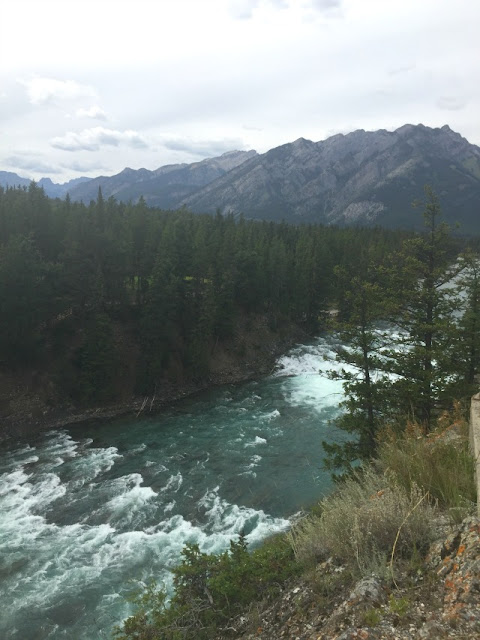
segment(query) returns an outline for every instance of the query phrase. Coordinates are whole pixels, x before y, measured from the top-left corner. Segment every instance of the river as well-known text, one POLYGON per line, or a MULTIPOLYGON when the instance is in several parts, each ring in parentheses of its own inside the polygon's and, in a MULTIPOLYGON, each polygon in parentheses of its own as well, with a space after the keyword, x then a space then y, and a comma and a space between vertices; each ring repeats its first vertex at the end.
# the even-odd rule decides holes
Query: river
POLYGON ((329 366, 323 357, 332 351, 327 338, 320 338, 307 345, 297 346, 278 361, 274 374, 261 380, 219 388, 188 398, 159 413, 109 422, 90 423, 58 431, 52 431, 16 444, 0 454, 0 637, 6 640, 92 640, 111 637, 111 629, 132 611, 126 597, 137 586, 154 578, 170 587, 169 569, 177 563, 185 542, 196 542, 204 552, 220 552, 228 547, 230 539, 243 531, 251 545, 259 544, 266 536, 289 528, 289 519, 332 489, 329 474, 322 469, 322 440, 341 441, 343 436, 328 422, 337 414, 342 385, 321 375, 329 366))

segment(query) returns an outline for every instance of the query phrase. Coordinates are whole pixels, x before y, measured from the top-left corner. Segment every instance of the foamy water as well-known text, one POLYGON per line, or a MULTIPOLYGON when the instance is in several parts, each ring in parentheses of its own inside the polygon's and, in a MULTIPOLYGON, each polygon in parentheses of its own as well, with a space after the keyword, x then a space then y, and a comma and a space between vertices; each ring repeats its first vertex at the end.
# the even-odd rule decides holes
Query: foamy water
POLYGON ((91 640, 110 637, 111 629, 132 611, 125 598, 136 584, 146 583, 153 578, 171 589, 170 569, 178 563, 184 544, 196 542, 204 552, 220 552, 228 548, 230 540, 243 532, 252 546, 260 543, 265 537, 289 527, 289 517, 330 489, 330 478, 322 468, 321 440, 337 440, 339 436, 328 421, 336 415, 342 385, 325 377, 325 359, 332 347, 322 340, 296 349, 279 361, 275 374, 266 380, 220 389, 183 402, 157 416, 80 426, 74 429, 47 433, 28 443, 24 442, 0 455, 0 596, 1 600, 0 637, 5 640, 48 639, 91 640))

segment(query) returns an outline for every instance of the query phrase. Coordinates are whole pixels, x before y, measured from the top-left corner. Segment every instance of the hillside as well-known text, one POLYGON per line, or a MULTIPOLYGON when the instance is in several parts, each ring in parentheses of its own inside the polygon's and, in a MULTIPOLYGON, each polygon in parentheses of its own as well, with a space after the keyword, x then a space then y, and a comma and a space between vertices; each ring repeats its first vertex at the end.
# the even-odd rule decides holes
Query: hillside
POLYGON ((411 207, 423 185, 429 183, 437 190, 441 198, 447 221, 460 223, 464 232, 478 231, 478 214, 480 198, 480 149, 454 132, 446 125, 439 130, 420 125, 406 125, 393 132, 384 130, 369 132, 361 130, 345 135, 340 134, 316 143, 303 139, 276 148, 255 157, 178 203, 196 211, 212 211, 219 207, 223 212, 243 213, 248 217, 287 221, 293 223, 309 222, 345 225, 380 225, 388 227, 413 227, 418 225, 418 217, 411 207))
POLYGON ((101 176, 93 179, 87 183, 78 185, 69 191, 71 199, 77 201, 89 202, 96 199, 100 187, 105 198, 113 196, 120 201, 127 201, 137 202, 142 195, 148 205, 168 209, 177 208, 180 201, 207 184, 219 178, 248 159, 256 155, 256 151, 231 151, 220 156, 189 164, 184 163, 164 166, 152 171, 145 169, 135 170, 127 168, 118 174, 110 177, 101 176))

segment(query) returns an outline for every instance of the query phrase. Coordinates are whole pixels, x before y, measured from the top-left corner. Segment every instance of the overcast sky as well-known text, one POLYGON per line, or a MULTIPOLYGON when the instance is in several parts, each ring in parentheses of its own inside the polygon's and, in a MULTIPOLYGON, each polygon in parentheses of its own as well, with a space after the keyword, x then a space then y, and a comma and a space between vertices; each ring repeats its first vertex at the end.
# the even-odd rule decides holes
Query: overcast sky
POLYGON ((0 168, 29 178, 51 177, 55 183, 84 175, 112 175, 126 167, 154 169, 169 163, 192 162, 235 149, 256 149, 259 153, 301 137, 316 141, 358 129, 394 129, 408 122, 436 127, 448 124, 471 142, 480 145, 480 0, 239 0, 2 0, 0 15, 0 168))

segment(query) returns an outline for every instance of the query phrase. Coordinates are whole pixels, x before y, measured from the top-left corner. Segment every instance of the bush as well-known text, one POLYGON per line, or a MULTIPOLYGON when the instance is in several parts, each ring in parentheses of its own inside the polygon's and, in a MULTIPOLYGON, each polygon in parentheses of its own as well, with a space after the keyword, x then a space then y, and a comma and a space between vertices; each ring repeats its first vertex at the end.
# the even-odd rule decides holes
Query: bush
POLYGON ((289 534, 297 558, 303 565, 331 556, 344 563, 351 565, 362 575, 385 570, 394 548, 396 556, 409 557, 414 551, 425 550, 433 537, 434 527, 434 508, 423 497, 421 491, 414 485, 407 489, 390 477, 369 466, 357 471, 341 485, 333 495, 323 501, 321 515, 304 519, 289 534))
POLYGON ((152 585, 135 599, 137 609, 134 615, 125 621, 122 629, 117 629, 115 635, 118 640, 175 640, 191 638, 196 640, 211 639, 232 618, 247 608, 250 604, 278 591, 284 582, 298 571, 291 547, 284 536, 275 537, 267 541, 259 548, 249 552, 245 538, 241 535, 239 540, 230 543, 230 550, 218 555, 202 553, 196 544, 187 544, 182 553, 182 563, 173 570, 175 592, 168 607, 165 592, 152 585))

